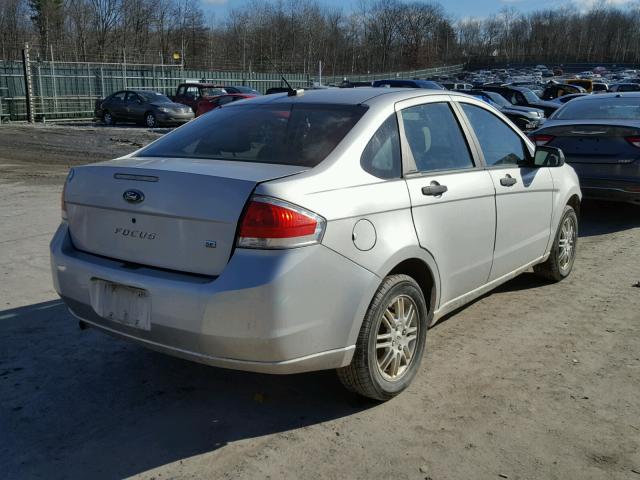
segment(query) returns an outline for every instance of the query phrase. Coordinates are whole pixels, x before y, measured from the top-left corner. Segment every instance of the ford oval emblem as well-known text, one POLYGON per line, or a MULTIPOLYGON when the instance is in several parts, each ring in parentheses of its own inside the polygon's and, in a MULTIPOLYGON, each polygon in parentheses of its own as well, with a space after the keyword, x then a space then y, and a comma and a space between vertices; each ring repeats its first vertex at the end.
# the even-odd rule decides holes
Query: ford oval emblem
POLYGON ((135 204, 140 203, 145 199, 144 195, 141 191, 130 189, 132 190, 128 190, 123 193, 123 199, 129 203, 133 203, 135 204))

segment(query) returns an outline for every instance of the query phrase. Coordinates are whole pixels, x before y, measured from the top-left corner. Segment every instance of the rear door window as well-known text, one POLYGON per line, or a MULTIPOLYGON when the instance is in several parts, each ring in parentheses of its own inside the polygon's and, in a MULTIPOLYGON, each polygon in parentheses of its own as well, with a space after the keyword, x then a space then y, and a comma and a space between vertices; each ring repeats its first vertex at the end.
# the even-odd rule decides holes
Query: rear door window
POLYGON ((472 158, 467 142, 449 104, 445 102, 414 106, 401 110, 401 116, 405 137, 415 162, 417 169, 421 172, 466 169, 475 167, 472 158))
POLYGON ((364 114, 367 107, 356 105, 307 104, 244 105, 240 102, 223 109, 216 109, 204 116, 163 137, 138 153, 138 156, 213 159, 294 165, 309 167, 314 167, 327 157, 364 114))

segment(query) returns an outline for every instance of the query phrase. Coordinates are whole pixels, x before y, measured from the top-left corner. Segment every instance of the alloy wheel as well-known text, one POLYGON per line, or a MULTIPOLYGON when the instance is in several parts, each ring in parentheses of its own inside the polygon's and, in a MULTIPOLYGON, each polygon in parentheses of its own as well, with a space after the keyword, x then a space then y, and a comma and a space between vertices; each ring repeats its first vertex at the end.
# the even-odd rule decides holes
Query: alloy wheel
POLYGON ((562 224, 558 244, 558 263, 561 270, 565 271, 570 265, 575 254, 576 228, 573 219, 570 217, 566 217, 562 224))
POLYGON ((417 306, 411 297, 404 295, 400 295, 392 299, 382 316, 378 328, 376 339, 376 357, 378 370, 384 379, 388 381, 396 381, 405 374, 412 362, 417 343, 419 323, 417 306))

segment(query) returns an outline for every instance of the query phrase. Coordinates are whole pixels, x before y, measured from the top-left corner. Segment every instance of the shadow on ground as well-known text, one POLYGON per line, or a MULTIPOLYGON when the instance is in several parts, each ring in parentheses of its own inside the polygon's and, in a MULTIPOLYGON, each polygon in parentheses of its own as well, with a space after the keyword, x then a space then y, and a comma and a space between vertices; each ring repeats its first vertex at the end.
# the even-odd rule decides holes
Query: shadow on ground
POLYGON ((233 441, 285 431, 352 414, 375 405, 345 392, 332 371, 292 376, 272 376, 230 371, 200 365, 156 353, 121 340, 115 340, 93 329, 81 331, 60 300, 0 312, 0 429, 3 439, 0 443, 0 458, 4 478, 88 478, 121 478, 178 460, 218 449, 233 441))
POLYGON ((586 237, 611 233, 640 227, 640 206, 631 204, 612 202, 600 202, 589 200, 585 200, 581 206, 580 225, 580 237, 586 237))

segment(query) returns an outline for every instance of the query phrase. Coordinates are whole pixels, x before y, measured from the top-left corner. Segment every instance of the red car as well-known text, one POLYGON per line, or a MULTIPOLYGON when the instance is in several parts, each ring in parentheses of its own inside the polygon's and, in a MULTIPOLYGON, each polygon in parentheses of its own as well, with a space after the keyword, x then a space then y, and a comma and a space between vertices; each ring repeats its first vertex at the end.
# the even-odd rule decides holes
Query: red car
POLYGON ((196 113, 196 117, 229 103, 240 100, 252 98, 256 97, 256 95, 250 94, 232 93, 234 94, 226 94, 222 95, 202 101, 198 103, 196 113))
POLYGON ((193 82, 191 83, 184 83, 179 85, 176 91, 176 95, 173 97, 173 101, 187 105, 196 113, 200 102, 205 102, 208 100, 228 93, 222 86, 218 85, 203 83, 193 82))

